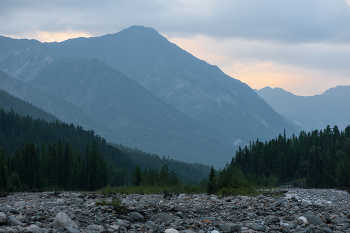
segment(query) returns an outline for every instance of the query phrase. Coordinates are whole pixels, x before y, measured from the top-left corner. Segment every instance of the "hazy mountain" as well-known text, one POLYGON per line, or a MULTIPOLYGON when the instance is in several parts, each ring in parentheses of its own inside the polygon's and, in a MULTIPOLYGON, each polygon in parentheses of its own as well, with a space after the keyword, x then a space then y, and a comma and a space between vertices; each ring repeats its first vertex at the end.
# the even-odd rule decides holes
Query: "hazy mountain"
POLYGON ((122 74, 98 59, 89 60, 78 58, 66 58, 53 63, 42 69, 30 83, 37 89, 44 91, 69 102, 81 108, 100 124, 106 126, 114 133, 120 136, 117 142, 132 147, 136 147, 143 150, 160 155, 168 155, 179 160, 190 162, 200 162, 206 164, 223 165, 232 158, 234 151, 217 133, 210 129, 205 127, 161 100, 131 79, 122 74))
POLYGON ((39 118, 45 120, 49 122, 58 120, 58 118, 57 118, 41 109, 40 109, 33 105, 19 98, 14 96, 3 90, 0 90, 0 108, 4 109, 6 113, 12 110, 22 116, 26 116, 28 115, 35 119, 39 118))
POLYGON ((60 59, 58 55, 52 52, 40 42, 35 40, 21 39, 19 40, 6 37, 0 36, 0 69, 6 73, 16 78, 26 82, 30 81, 37 73, 40 69, 51 63, 53 61, 60 59))
POLYGON ((14 78, 6 74, 0 70, 0 87, 12 95, 28 102, 60 119, 60 120, 69 124, 71 123, 82 126, 88 130, 94 130, 98 134, 103 135, 109 140, 117 141, 118 138, 107 129, 99 125, 87 114, 82 110, 76 106, 66 101, 60 99, 44 92, 37 90, 28 84, 14 78))
POLYGON ((274 88, 266 87, 257 91, 257 93, 279 113, 292 121, 296 124, 301 126, 304 130, 319 129, 323 129, 328 125, 332 126, 337 125, 343 129, 350 124, 350 86, 338 86, 328 90, 321 95, 309 96, 297 96, 280 88, 274 88))
POLYGON ((58 43, 47 43, 47 47, 62 56, 70 57, 75 56, 89 59, 98 58, 104 61, 115 69, 120 71, 137 82, 163 100, 204 125, 220 133, 231 145, 240 142, 247 142, 251 140, 273 138, 286 129, 287 133, 292 133, 295 129, 279 115, 247 85, 224 74, 218 67, 210 65, 204 61, 198 59, 167 40, 153 29, 139 26, 134 26, 117 33, 93 38, 77 38, 58 43))

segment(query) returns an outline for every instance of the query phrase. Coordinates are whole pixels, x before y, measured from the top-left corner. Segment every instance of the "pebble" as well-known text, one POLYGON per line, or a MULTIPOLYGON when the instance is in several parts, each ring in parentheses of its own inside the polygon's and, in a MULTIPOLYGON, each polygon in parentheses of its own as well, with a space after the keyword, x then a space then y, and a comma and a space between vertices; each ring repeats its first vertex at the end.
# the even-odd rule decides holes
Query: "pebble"
POLYGON ((202 233, 243 232, 349 232, 350 222, 350 196, 346 191, 327 189, 283 189, 285 194, 277 196, 265 194, 261 194, 256 197, 236 196, 223 197, 203 194, 190 195, 184 194, 168 196, 164 199, 162 195, 148 195, 132 194, 120 196, 125 211, 120 211, 111 206, 96 206, 95 202, 101 202, 105 197, 101 195, 71 192, 65 192, 54 195, 48 192, 34 193, 15 193, 0 198, 0 232, 17 232, 50 233, 67 232, 72 233, 85 232, 89 233, 100 232, 147 232, 188 233, 197 232, 202 233))

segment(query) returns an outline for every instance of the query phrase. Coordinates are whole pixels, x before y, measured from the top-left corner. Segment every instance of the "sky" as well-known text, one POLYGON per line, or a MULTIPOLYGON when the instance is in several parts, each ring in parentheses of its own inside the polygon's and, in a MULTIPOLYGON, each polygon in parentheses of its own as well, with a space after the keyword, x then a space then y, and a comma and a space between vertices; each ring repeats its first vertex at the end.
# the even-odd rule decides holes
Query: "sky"
POLYGON ((0 35, 15 38, 36 39, 43 42, 66 40, 70 38, 100 36, 110 33, 115 33, 134 25, 140 25, 154 28, 169 40, 198 58, 218 67, 233 78, 238 79, 255 89, 260 89, 266 86, 282 88, 294 94, 306 96, 320 94, 332 87, 339 85, 350 85, 350 0, 201 0, 47 0, 0 0, 0 35))

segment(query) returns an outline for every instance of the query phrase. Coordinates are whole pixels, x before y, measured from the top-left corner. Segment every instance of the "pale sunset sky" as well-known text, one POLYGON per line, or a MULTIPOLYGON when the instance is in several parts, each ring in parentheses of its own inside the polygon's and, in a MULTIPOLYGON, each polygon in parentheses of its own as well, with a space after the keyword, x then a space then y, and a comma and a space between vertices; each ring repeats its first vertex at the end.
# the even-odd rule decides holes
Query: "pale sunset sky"
POLYGON ((201 0, 102 0, 98 1, 86 0, 46 0, 0 0, 0 35, 15 38, 36 39, 43 42, 62 41, 70 38, 99 36, 120 31, 133 25, 140 25, 154 28, 169 40, 198 58, 218 67, 233 78, 238 79, 256 90, 266 86, 282 88, 297 95, 311 95, 320 94, 332 87, 339 85, 350 85, 350 0, 201 0))

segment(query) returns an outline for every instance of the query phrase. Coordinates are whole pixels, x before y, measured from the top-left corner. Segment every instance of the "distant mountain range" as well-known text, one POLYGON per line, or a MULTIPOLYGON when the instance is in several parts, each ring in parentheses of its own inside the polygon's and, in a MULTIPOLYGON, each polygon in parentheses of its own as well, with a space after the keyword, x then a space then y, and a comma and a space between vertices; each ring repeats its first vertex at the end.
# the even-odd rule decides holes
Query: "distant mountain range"
POLYGON ((246 143, 250 140, 274 138, 285 129, 290 135, 295 129, 287 123, 264 101, 247 85, 224 74, 218 67, 210 65, 204 61, 198 59, 169 41, 154 29, 140 26, 133 26, 120 32, 99 37, 89 38, 77 38, 58 43, 46 43, 47 47, 51 49, 61 56, 70 57, 74 56, 89 59, 98 58, 134 80, 169 104, 192 118, 222 135, 227 142, 232 145, 240 141, 246 143))
POLYGON ((8 92, 41 108, 66 122, 81 125, 85 128, 94 130, 109 141, 161 155, 168 155, 172 158, 189 162, 198 162, 221 167, 232 158, 238 145, 245 145, 250 140, 274 138, 285 129, 288 135, 295 132, 295 128, 278 114, 247 85, 226 75, 218 68, 196 58, 169 41, 151 28, 134 26, 117 33, 94 38, 79 38, 57 43, 41 43, 37 41, 24 39, 18 40, 0 36, 0 69, 9 75, 0 74, 3 83, 1 87, 8 92))
POLYGON ((87 114, 119 136, 118 142, 131 147, 141 148, 149 152, 161 155, 176 155, 177 160, 192 162, 206 161, 214 164, 227 162, 227 156, 232 152, 225 141, 214 131, 207 128, 175 109, 152 94, 134 81, 97 59, 88 60, 74 57, 76 58, 64 58, 47 66, 40 71, 34 80, 28 83, 39 90, 44 91, 73 104, 84 110, 87 114), (215 157, 207 155, 218 153, 215 157))
POLYGON ((266 87, 257 91, 258 95, 263 99, 280 114, 290 120, 304 130, 308 131, 318 129, 324 129, 328 124, 332 127, 335 125, 343 129, 350 124, 350 86, 338 86, 325 91, 322 95, 308 96, 297 96, 280 88, 274 88, 266 87))

